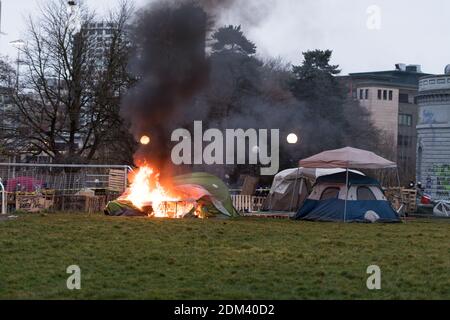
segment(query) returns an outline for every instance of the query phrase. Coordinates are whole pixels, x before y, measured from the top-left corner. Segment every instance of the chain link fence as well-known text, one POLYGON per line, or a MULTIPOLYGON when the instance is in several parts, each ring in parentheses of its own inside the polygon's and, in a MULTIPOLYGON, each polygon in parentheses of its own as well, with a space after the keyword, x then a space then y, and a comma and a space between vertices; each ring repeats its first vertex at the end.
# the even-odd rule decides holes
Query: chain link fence
POLYGON ((0 209, 3 214, 19 211, 35 212, 44 210, 57 211, 81 211, 88 212, 101 211, 108 201, 117 197, 125 191, 128 183, 128 173, 132 170, 129 166, 109 165, 67 165, 45 164, 0 163, 0 188, 2 205, 0 209))

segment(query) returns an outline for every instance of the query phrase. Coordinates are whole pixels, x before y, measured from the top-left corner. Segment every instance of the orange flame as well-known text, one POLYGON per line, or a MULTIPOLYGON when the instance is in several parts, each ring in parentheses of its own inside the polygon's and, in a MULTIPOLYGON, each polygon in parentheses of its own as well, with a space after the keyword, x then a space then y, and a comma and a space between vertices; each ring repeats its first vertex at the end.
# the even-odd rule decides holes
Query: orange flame
POLYGON ((180 218, 189 212, 194 208, 194 204, 190 203, 182 203, 182 198, 172 194, 161 185, 159 181, 159 175, 154 169, 147 165, 143 165, 135 174, 132 178, 132 182, 130 188, 125 196, 124 195, 125 200, 130 201, 134 206, 142 211, 147 207, 151 206, 153 209, 153 216, 160 218, 170 217, 175 218, 180 218))

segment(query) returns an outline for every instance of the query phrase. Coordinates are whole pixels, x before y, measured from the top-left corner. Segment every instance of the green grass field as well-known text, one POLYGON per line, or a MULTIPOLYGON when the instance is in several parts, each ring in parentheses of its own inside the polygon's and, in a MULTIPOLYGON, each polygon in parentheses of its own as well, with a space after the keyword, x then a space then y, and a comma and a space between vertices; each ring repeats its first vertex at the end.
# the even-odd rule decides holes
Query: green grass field
POLYGON ((159 220, 103 217, 99 215, 22 215, 17 220, 0 222, 0 299, 417 299, 450 299, 450 223, 446 221, 419 221, 390 225, 330 224, 257 219, 217 220, 159 220), (66 287, 66 268, 70 265, 80 265, 82 272, 82 290, 70 292, 66 287), (380 266, 382 271, 382 290, 370 292, 366 286, 366 268, 374 264, 380 266))

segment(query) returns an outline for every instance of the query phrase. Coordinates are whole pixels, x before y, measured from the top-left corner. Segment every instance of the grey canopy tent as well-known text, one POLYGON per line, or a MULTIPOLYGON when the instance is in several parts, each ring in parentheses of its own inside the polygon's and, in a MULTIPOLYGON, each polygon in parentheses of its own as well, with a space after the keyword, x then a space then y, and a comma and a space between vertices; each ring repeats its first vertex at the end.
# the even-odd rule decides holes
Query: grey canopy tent
POLYGON ((300 161, 300 166, 306 168, 340 168, 369 169, 378 169, 397 168, 397 164, 381 157, 372 152, 364 150, 348 147, 341 149, 326 151, 306 159, 300 161))
MULTIPOLYGON (((346 172, 346 186, 349 186, 349 173, 350 169, 397 169, 397 164, 381 157, 372 152, 351 147, 347 147, 341 149, 326 151, 306 159, 300 161, 300 166, 306 168, 345 168, 346 172)), ((344 222, 346 222, 347 215, 348 189, 345 197, 344 216, 344 222)), ((397 171, 397 177, 400 185, 398 170, 397 171)))

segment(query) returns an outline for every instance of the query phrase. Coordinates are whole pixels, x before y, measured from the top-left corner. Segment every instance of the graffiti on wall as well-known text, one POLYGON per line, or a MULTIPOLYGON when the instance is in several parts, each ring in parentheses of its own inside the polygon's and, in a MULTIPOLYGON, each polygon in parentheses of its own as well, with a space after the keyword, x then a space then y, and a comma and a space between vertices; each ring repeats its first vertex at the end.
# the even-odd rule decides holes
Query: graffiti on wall
POLYGON ((53 202, 52 200, 49 200, 42 196, 38 195, 17 195, 16 198, 16 209, 20 211, 22 211, 34 213, 42 211, 48 209, 52 206, 53 202))
POLYGON ((450 119, 450 115, 448 111, 448 107, 446 106, 432 106, 434 107, 422 108, 419 118, 419 123, 422 125, 448 124, 450 119))
POLYGON ((436 197, 441 198, 446 198, 446 199, 450 198, 450 164, 446 164, 444 165, 435 165, 429 169, 429 175, 427 176, 426 185, 426 189, 430 191, 435 187, 436 197))
POLYGON ((423 110, 422 114, 420 118, 421 118, 421 124, 435 124, 436 122, 435 117, 433 112, 428 110, 423 110))

